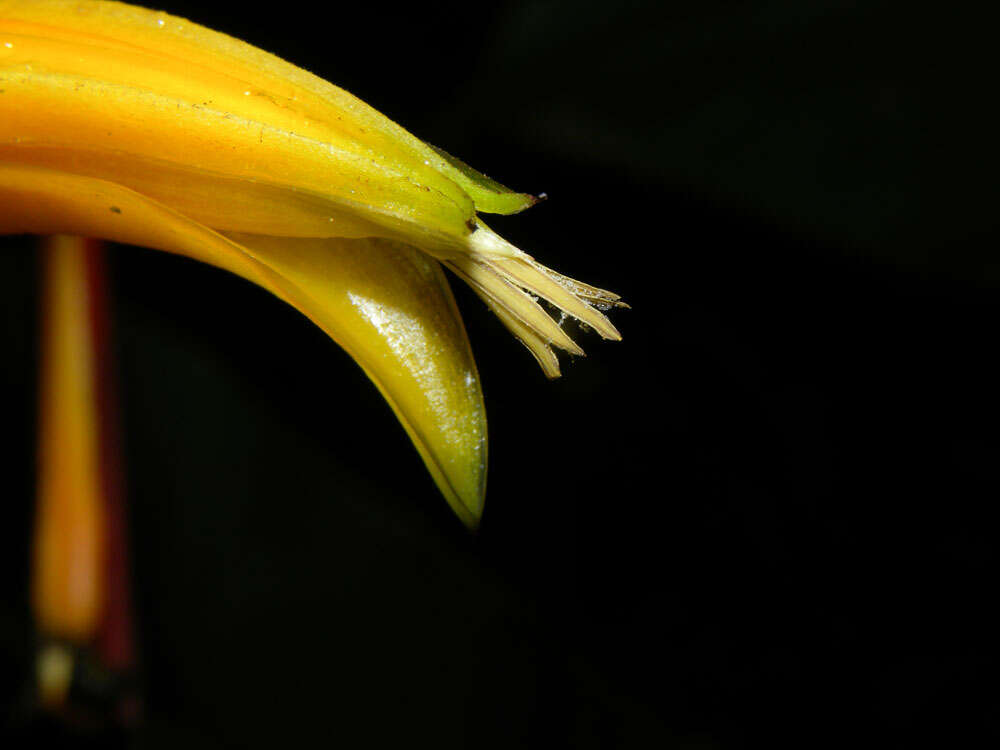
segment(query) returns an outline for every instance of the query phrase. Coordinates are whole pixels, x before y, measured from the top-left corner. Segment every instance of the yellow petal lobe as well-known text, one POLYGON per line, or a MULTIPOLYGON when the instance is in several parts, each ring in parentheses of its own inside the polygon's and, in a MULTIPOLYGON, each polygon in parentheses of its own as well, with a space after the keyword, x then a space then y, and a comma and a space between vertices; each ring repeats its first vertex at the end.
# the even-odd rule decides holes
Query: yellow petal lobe
POLYGON ((147 246, 184 255, 229 270, 265 288, 309 317, 354 357, 383 394, 415 444, 442 493, 465 523, 475 526, 482 511, 486 474, 486 421, 479 380, 465 331, 439 263, 410 247, 384 240, 302 240, 246 235, 224 236, 151 199, 119 185, 41 168, 0 164, 0 233, 72 233, 147 246))
POLYGON ((279 123, 298 133, 324 141, 355 144, 356 151, 380 162, 404 166, 408 177, 454 198, 461 192, 475 199, 476 210, 494 213, 514 213, 535 204, 535 197, 509 190, 446 153, 423 142, 352 94, 275 56, 229 36, 169 14, 122 3, 91 0, 0 0, 0 31, 59 40, 78 49, 76 56, 69 50, 59 58, 67 65, 87 65, 78 50, 85 46, 84 58, 92 58, 102 49, 117 56, 97 77, 118 76, 117 81, 163 91, 180 84, 182 91, 209 87, 214 94, 213 106, 264 122, 279 123))

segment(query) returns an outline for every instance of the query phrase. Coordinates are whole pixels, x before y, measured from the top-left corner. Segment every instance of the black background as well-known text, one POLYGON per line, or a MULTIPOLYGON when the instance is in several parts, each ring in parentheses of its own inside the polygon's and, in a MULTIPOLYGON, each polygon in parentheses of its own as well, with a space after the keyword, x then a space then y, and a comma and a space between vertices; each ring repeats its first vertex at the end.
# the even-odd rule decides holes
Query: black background
MULTIPOLYGON (((141 747, 266 747, 312 739, 336 747, 536 748, 664 748, 988 746, 998 740, 995 504, 1000 490, 996 342, 1000 316, 993 72, 988 18, 919 15, 908 5, 883 2, 568 2, 381 5, 162 2, 166 9, 255 43, 347 88, 414 132, 515 188, 550 194, 548 203, 492 224, 511 240, 562 272, 622 293, 634 309, 615 314, 623 343, 583 339, 589 357, 564 364, 564 378, 547 383, 526 353, 468 290, 454 284, 480 368, 490 421, 490 486, 482 529, 472 536, 452 516, 388 408, 351 360, 298 314, 237 277, 152 251, 117 247, 112 267, 147 725, 132 741, 141 747)), ((4 510, 0 527, 0 698, 13 717, 30 668, 27 565, 33 481, 36 264, 29 238, 4 238, 0 255, 0 397, 4 510)))

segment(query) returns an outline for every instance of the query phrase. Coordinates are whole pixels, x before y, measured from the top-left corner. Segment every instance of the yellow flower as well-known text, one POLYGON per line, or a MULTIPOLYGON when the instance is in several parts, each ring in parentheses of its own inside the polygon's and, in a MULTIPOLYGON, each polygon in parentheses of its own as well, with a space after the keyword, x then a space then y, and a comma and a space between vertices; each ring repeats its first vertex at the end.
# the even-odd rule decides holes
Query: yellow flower
POLYGON ((0 0, 0 233, 62 233, 92 236, 183 254, 242 275, 299 309, 349 352, 378 387, 406 429, 449 504, 471 526, 481 515, 486 473, 486 425, 478 374, 442 266, 470 284, 552 378, 560 374, 553 346, 579 355, 582 351, 538 302, 539 298, 611 340, 621 337, 601 311, 619 303, 617 296, 553 272, 488 229, 479 213, 518 213, 537 199, 509 190, 418 139, 347 92, 248 44, 167 14, 103 0, 0 0))

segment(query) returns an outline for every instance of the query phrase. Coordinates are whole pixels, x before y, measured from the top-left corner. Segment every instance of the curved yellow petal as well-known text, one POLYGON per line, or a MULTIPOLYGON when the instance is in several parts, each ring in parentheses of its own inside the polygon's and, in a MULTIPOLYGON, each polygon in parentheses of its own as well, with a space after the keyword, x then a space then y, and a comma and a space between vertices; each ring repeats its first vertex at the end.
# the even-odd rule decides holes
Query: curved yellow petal
POLYGON ((192 90, 213 92, 209 101, 195 103, 251 120, 273 124, 306 137, 347 147, 382 164, 391 164, 414 181, 455 198, 461 192, 473 197, 477 211, 512 214, 537 202, 535 198, 503 187, 451 156, 428 145, 353 95, 279 58, 233 38, 178 17, 122 3, 81 0, 0 0, 0 32, 36 42, 46 40, 63 45, 32 61, 58 60, 62 72, 168 93, 182 101, 188 100, 192 90))
POLYGON ((258 235, 232 234, 227 235, 293 286, 292 303, 334 338, 359 363, 392 406, 452 508, 468 525, 476 525, 482 511, 486 472, 486 421, 478 375, 459 313, 439 263, 408 246, 384 240, 290 239, 258 235))
POLYGON ((220 234, 147 197, 116 184, 44 168, 0 163, 0 233, 64 233, 91 236, 178 253, 229 270, 259 285, 300 310, 343 346, 361 365, 386 398, 410 436, 447 501, 466 524, 476 525, 482 510, 486 473, 486 422, 479 380, 465 331, 438 262, 407 246, 385 240, 297 239, 220 234))
MULTIPOLYGON (((60 72, 48 72, 40 63, 11 64, 0 46, 0 162, 60 166, 67 171, 114 181, 160 200, 218 228, 304 236, 360 236, 373 234, 421 241, 430 247, 458 245, 469 232, 474 210, 471 200, 460 191, 451 196, 414 181, 396 165, 381 163, 330 142, 313 139, 266 122, 257 121, 194 102, 216 94, 193 86, 186 100, 152 90, 60 72), (258 200, 247 215, 245 203, 264 189, 274 205, 258 200), (286 203, 293 203, 305 216, 287 216, 286 203), (213 195, 215 185, 226 186, 213 195)), ((31 44, 18 39, 14 50, 26 49, 25 60, 37 59, 31 44)))

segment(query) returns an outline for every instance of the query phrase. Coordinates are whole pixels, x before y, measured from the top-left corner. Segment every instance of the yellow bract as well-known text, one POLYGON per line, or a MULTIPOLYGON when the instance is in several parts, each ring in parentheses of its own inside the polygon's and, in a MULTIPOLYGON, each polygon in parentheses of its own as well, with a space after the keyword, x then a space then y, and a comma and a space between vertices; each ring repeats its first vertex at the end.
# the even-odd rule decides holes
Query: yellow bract
POLYGON ((167 14, 101 0, 0 0, 0 232, 78 233, 176 252, 228 269, 268 289, 309 316, 353 355, 391 403, 450 503, 468 524, 475 523, 481 511, 485 477, 485 421, 478 379, 463 328, 439 266, 442 262, 475 289, 553 378, 560 372, 552 347, 583 353, 538 302, 541 298, 611 340, 620 336, 600 311, 619 303, 617 296, 554 273, 492 232, 476 215, 481 212, 514 213, 536 202, 531 196, 511 191, 418 139, 352 95, 288 63, 237 40, 167 14))

